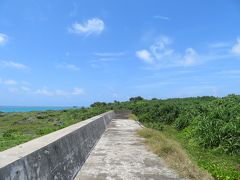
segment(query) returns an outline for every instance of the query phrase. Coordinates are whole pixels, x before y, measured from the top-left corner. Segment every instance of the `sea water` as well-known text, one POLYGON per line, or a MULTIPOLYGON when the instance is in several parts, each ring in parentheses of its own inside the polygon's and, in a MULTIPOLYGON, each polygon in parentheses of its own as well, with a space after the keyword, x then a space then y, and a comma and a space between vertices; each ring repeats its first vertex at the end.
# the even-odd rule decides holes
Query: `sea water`
POLYGON ((54 106, 0 106, 0 112, 23 112, 38 111, 54 110, 60 110, 72 108, 74 107, 70 107, 54 106))

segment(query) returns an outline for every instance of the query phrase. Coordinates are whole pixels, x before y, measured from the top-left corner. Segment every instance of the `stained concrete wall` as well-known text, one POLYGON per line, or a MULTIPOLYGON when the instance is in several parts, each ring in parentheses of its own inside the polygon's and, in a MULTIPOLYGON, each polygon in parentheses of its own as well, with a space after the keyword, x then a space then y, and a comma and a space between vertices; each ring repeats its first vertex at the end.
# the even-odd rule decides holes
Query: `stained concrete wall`
POLYGON ((115 115, 113 111, 108 112, 81 122, 60 130, 28 142, 2 152, 0 152, 0 180, 36 180, 34 179, 43 180, 66 180, 73 179, 84 163, 90 152, 105 130, 107 126, 115 115))

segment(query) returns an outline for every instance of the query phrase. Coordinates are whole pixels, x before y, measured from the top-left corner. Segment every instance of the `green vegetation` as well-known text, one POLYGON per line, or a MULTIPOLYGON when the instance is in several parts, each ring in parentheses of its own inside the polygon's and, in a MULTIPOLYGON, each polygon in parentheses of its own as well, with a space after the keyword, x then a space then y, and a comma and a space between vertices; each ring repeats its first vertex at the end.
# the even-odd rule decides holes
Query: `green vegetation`
MULTIPOLYGON (((97 102, 93 104, 88 108, 74 109, 59 111, 33 112, 27 113, 0 113, 0 151, 29 140, 73 124, 109 110, 131 110, 133 114, 129 118, 140 121, 145 127, 154 129, 154 135, 144 135, 154 146, 159 142, 158 146, 160 149, 156 153, 162 156, 162 152, 180 152, 179 154, 187 155, 193 162, 193 169, 195 169, 194 164, 197 164, 200 168, 200 174, 202 169, 207 170, 215 179, 226 180, 240 180, 240 96, 236 95, 230 95, 223 98, 211 97, 179 98, 162 100, 158 99, 146 100, 139 96, 131 98, 129 101, 123 102, 116 101, 112 103, 97 102), (161 140, 170 138, 172 142, 165 142, 170 147, 161 150, 161 140), (175 146, 185 149, 180 151, 172 148, 172 144, 180 144, 175 146)), ((196 175, 186 175, 189 177, 200 177, 196 175)))
POLYGON ((134 114, 130 114, 128 118, 134 120, 138 121, 138 117, 134 114))
POLYGON ((132 110, 132 111, 146 127, 162 131, 168 131, 172 130, 172 135, 184 147, 191 158, 202 168, 207 170, 217 179, 240 179, 240 96, 234 95, 230 95, 224 98, 206 97, 159 100, 158 99, 144 100, 138 97, 134 98, 130 101, 116 104, 112 104, 112 108, 117 109, 122 109, 126 108, 132 110))
POLYGON ((205 180, 210 180, 214 178, 208 173, 198 167, 195 162, 192 161, 180 143, 176 140, 173 137, 169 136, 169 128, 166 128, 162 131, 160 131, 148 128, 143 128, 137 133, 141 136, 145 138, 145 143, 147 144, 151 151, 152 151, 156 154, 162 157, 169 166, 177 171, 180 176, 184 178, 193 179, 200 180, 198 179, 205 180))
POLYGON ((70 109, 66 110, 54 111, 30 112, 22 113, 0 113, 0 151, 2 151, 9 148, 30 140, 35 138, 49 133, 60 129, 89 118, 107 111, 107 109, 103 107, 99 108, 100 107, 91 107, 93 108, 70 109))

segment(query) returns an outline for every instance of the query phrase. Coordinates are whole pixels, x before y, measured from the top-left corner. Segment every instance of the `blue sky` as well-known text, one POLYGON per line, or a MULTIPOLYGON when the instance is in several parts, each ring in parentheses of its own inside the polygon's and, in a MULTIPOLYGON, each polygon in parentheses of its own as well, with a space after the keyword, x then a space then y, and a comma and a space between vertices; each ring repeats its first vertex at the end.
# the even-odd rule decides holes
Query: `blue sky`
POLYGON ((197 1, 185 0, 181 1, 175 0, 120 0, 116 1, 110 0, 90 0, 86 1, 78 0, 44 0, 40 1, 30 0, 19 1, 15 0, 0 0, 0 105, 88 105, 96 101, 126 100, 130 97, 139 95, 148 98, 162 98, 200 96, 205 95, 224 96, 231 93, 240 94, 240 3, 236 0, 209 0, 197 1))

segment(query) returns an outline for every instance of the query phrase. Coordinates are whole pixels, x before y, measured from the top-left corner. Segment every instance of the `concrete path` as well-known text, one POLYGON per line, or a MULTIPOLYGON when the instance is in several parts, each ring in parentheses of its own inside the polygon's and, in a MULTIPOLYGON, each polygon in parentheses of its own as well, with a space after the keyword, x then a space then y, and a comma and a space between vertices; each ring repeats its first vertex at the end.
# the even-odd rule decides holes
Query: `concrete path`
POLYGON ((136 130, 141 128, 137 122, 132 120, 122 119, 115 119, 111 122, 110 126, 97 144, 84 165, 74 180, 139 180, 166 180, 179 179, 177 175, 171 170, 166 167, 161 159, 156 155, 148 151, 143 143, 143 139, 136 134, 136 130))

